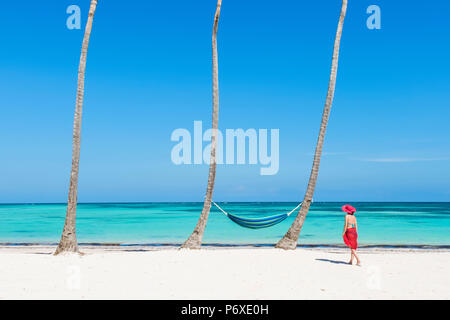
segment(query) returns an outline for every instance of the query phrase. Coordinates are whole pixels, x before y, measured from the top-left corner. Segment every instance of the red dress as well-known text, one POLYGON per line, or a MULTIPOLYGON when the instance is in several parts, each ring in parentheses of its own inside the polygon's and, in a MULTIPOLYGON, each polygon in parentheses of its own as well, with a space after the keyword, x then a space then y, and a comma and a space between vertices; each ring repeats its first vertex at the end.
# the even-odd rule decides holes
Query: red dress
POLYGON ((353 249, 356 250, 357 248, 357 235, 356 228, 347 228, 347 229, 343 237, 345 243, 348 247, 353 249))

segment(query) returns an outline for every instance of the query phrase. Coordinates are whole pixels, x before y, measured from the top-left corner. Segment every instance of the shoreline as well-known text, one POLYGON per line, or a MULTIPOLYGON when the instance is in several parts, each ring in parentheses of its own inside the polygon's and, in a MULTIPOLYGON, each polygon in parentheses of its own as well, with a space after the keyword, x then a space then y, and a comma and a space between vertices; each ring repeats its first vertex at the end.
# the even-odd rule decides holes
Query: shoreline
MULTIPOLYGON (((100 242, 80 242, 77 246, 84 247, 121 247, 125 248, 134 247, 144 247, 159 248, 172 247, 177 248, 181 247, 182 243, 140 243, 100 242)), ((368 244, 366 245, 358 245, 358 250, 363 249, 413 249, 436 250, 450 250, 450 245, 418 244, 368 244)), ((258 243, 203 243, 202 248, 253 248, 274 248, 276 244, 258 243)), ((35 242, 0 242, 0 248, 7 247, 56 247, 59 243, 35 242)), ((298 244, 297 248, 313 249, 316 248, 324 249, 328 248, 333 249, 347 249, 347 246, 343 244, 298 244)))
MULTIPOLYGON (((208 244, 203 246, 198 250, 187 250, 190 251, 239 251, 245 250, 256 251, 260 251, 264 250, 268 251, 293 252, 302 250, 307 251, 347 254, 349 250, 346 246, 324 245, 298 245, 296 250, 284 250, 275 248, 274 245, 256 245, 250 244, 238 245, 208 244)), ((111 252, 137 252, 180 251, 181 244, 119 244, 79 243, 79 250, 84 254, 101 254, 111 252)), ((450 246, 405 246, 401 245, 397 246, 384 246, 375 245, 371 246, 364 246, 358 247, 358 252, 365 254, 394 253, 450 253, 450 246)), ((0 244, 0 254, 6 253, 29 254, 52 254, 56 250, 57 244, 41 244, 29 243, 27 244, 0 244)))

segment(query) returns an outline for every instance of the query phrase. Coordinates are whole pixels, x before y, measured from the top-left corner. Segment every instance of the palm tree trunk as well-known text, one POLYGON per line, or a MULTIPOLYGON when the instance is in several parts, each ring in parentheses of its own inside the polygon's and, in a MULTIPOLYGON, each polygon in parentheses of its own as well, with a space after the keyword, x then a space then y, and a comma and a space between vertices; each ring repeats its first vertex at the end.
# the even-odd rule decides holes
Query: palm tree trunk
POLYGON ((324 140, 332 104, 334 95, 338 63, 339 52, 341 36, 347 7, 347 0, 343 0, 334 46, 329 84, 326 101, 323 112, 319 135, 316 146, 313 164, 307 189, 302 206, 292 225, 284 236, 276 245, 277 248, 288 249, 294 249, 296 248, 300 232, 311 204, 318 176, 321 157, 324 140))
POLYGON ((182 248, 199 249, 201 245, 211 206, 212 197, 213 195, 216 171, 216 156, 217 138, 219 109, 219 94, 218 71, 217 37, 217 32, 222 0, 218 0, 214 21, 212 37, 213 74, 213 110, 212 129, 211 148, 210 163, 208 181, 206 194, 202 211, 198 222, 194 230, 190 236, 182 246, 182 248))
POLYGON ((78 75, 76 103, 73 130, 73 146, 72 165, 69 190, 67 210, 65 222, 60 242, 54 254, 57 255, 63 252, 78 252, 78 248, 76 234, 76 219, 77 197, 77 193, 79 169, 80 147, 81 137, 81 125, 83 104, 85 72, 87 53, 94 15, 97 4, 97 0, 91 0, 88 19, 86 26, 82 47, 78 75))

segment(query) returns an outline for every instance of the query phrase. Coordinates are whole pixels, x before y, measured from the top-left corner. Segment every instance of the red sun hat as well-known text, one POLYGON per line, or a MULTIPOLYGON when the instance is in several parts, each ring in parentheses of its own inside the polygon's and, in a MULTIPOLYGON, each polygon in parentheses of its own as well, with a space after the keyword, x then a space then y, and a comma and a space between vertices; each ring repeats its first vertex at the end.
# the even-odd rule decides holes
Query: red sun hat
POLYGON ((349 205, 344 205, 343 207, 342 205, 342 210, 347 213, 349 214, 353 214, 357 211, 356 210, 353 206, 349 205))

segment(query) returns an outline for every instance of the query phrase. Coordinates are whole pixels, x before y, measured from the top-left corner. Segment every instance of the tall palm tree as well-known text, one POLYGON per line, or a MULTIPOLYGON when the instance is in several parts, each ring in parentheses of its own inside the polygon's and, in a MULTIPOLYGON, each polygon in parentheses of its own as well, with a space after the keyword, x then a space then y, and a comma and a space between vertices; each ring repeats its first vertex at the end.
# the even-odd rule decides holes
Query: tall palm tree
POLYGON ((277 248, 288 249, 294 249, 296 248, 300 232, 311 204, 318 176, 321 157, 324 140, 332 104, 334 95, 337 71, 340 43, 343 26, 347 7, 347 0, 343 0, 334 46, 331 70, 327 95, 326 101, 323 112, 319 135, 316 146, 313 164, 307 189, 302 206, 292 225, 284 236, 276 245, 277 248))
POLYGON ((72 165, 69 190, 67 210, 65 222, 60 242, 54 254, 57 255, 63 252, 78 252, 78 247, 76 235, 76 219, 77 197, 77 193, 79 169, 80 147, 82 111, 83 107, 84 85, 86 62, 89 40, 91 32, 95 10, 97 5, 97 0, 91 0, 88 19, 83 40, 80 60, 79 64, 77 90, 76 103, 73 130, 73 144, 72 165))
POLYGON ((214 21, 212 36, 213 75, 213 110, 212 129, 211 148, 210 163, 208 181, 206 194, 202 211, 196 227, 190 236, 182 246, 182 248, 199 249, 201 245, 210 210, 214 187, 216 171, 216 158, 217 136, 218 127, 219 105, 219 94, 218 71, 217 39, 217 32, 222 0, 218 0, 214 21))

